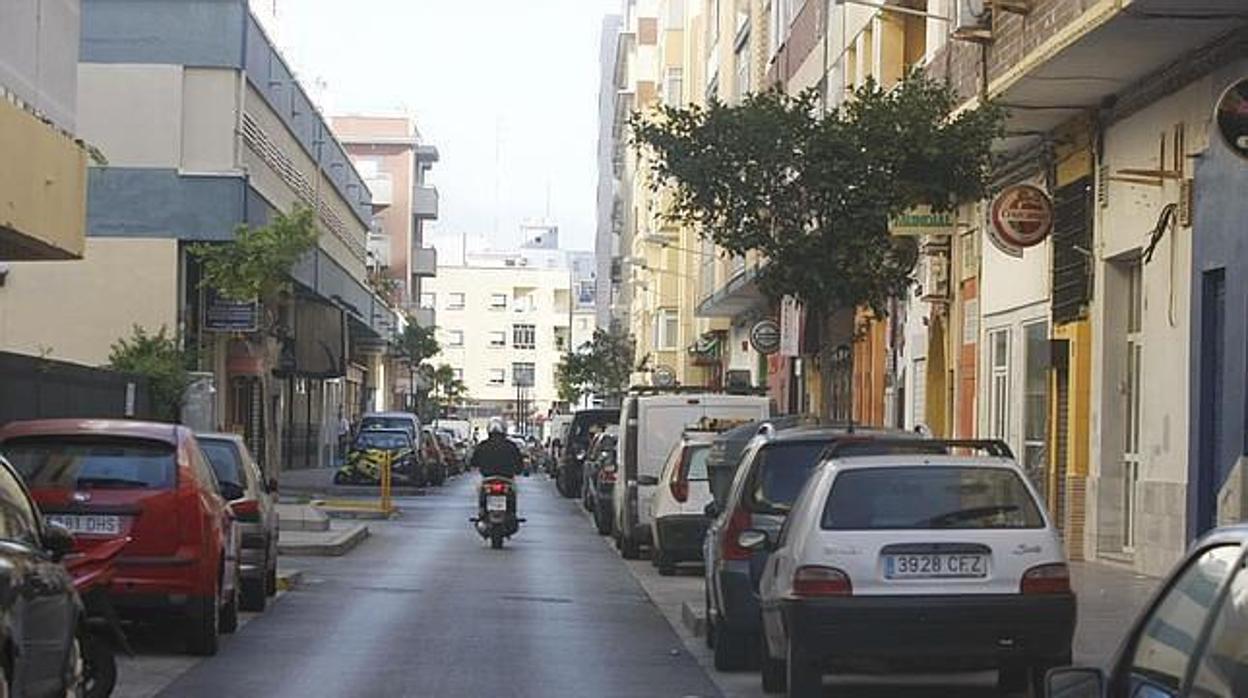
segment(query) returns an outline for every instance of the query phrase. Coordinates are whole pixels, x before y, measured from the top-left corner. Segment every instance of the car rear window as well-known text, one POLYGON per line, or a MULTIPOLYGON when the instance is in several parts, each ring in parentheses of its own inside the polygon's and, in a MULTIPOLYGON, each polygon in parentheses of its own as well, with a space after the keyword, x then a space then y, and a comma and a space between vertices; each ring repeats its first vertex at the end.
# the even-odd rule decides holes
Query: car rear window
POLYGON ((219 482, 240 485, 244 485, 243 467, 237 447, 231 442, 224 440, 202 439, 198 440, 202 451, 208 459, 219 482))
POLYGON ((707 459, 710 453, 710 448, 708 444, 704 446, 695 446, 690 448, 686 456, 686 462, 684 468, 686 475, 686 479, 690 481, 704 481, 708 479, 707 459))
POLYGON ((167 443, 139 438, 94 436, 24 437, 5 441, 4 453, 31 488, 96 489, 168 489, 174 485, 176 476, 175 447, 167 443))
POLYGON ((604 432, 610 425, 619 423, 619 413, 606 412, 575 416, 570 429, 569 443, 585 449, 589 444, 594 434, 604 432))
POLYGON ((1006 468, 919 466, 909 467, 867 468, 848 470, 836 476, 823 513, 822 528, 826 530, 934 529, 992 529, 1043 528, 1044 520, 1034 500, 1017 473, 1006 468))
POLYGON ((784 443, 774 443, 763 447, 757 455, 749 503, 754 510, 764 510, 791 506, 800 492, 814 467, 819 463, 821 454, 830 442, 826 441, 796 441, 784 443))
POLYGON ((390 429, 398 429, 410 432, 413 428, 413 424, 411 420, 398 417, 366 417, 361 422, 361 430, 390 429))
POLYGON ((410 440, 403 434, 395 434, 370 432, 362 432, 356 441, 356 447, 366 449, 381 449, 394 450, 408 448, 410 447, 410 440))

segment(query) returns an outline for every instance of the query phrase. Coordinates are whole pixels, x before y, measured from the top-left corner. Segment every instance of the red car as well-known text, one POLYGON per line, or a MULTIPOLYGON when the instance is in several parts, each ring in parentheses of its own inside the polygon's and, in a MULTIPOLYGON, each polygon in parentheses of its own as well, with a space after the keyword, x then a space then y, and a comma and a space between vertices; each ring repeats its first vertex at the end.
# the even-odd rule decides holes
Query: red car
POLYGON ((114 604, 125 617, 168 619, 171 614, 179 614, 189 652, 206 655, 216 654, 219 632, 232 632, 237 626, 239 602, 239 536, 227 503, 223 498, 212 468, 190 429, 177 425, 116 420, 59 419, 10 423, 0 428, 0 448, 24 479, 45 517, 73 531, 78 549, 85 549, 124 535, 131 538, 116 560, 116 573, 109 595, 114 604))

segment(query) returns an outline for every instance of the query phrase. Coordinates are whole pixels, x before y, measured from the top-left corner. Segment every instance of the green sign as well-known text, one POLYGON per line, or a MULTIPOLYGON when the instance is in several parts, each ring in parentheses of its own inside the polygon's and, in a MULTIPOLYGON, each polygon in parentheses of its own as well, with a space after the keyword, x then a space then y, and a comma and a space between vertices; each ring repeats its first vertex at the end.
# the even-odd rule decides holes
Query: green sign
POLYGON ((920 206, 912 209, 891 219, 889 225, 890 234, 898 236, 952 235, 956 226, 956 216, 954 212, 934 212, 929 206, 920 206))

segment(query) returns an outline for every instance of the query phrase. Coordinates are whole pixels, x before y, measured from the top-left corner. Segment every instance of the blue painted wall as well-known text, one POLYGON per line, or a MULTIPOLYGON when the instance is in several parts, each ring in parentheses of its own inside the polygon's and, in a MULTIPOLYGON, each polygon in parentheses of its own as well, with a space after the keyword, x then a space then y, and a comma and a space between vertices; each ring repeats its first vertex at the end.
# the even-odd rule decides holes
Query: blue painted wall
MULTIPOLYGON (((1210 147, 1195 163, 1195 195, 1191 321, 1191 439, 1189 448, 1188 537, 1200 534, 1201 492, 1207 497, 1221 489, 1237 460, 1248 451, 1248 360, 1248 161, 1230 150, 1215 131, 1210 147), (1211 349, 1201 338, 1205 319, 1202 298, 1204 272, 1220 268, 1225 270, 1225 325, 1223 335, 1223 365, 1221 373, 1221 401, 1210 409, 1203 407, 1202 378, 1211 349), (1202 435, 1207 433, 1208 420, 1219 420, 1220 441, 1210 462, 1202 463, 1202 435)), ((1248 77, 1248 59, 1218 70, 1213 77, 1217 95, 1238 78, 1248 77)))
POLYGON ((108 167, 98 168, 88 169, 87 235, 100 237, 171 237, 183 240, 229 240, 238 224, 244 220, 245 181, 242 177, 212 176, 185 177, 170 169, 108 167))
POLYGON ((187 65, 203 67, 241 67, 244 21, 247 11, 241 0, 84 0, 81 4, 81 32, 80 61, 106 63, 149 63, 187 65))

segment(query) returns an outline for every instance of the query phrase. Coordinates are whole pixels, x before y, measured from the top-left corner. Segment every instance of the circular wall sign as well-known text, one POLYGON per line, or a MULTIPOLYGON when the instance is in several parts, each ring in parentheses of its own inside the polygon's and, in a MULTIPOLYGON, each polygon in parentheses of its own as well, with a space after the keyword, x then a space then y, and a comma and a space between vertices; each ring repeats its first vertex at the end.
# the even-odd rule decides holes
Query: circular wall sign
POLYGON ((1033 246, 1044 240, 1053 229, 1054 213, 1052 201, 1046 192, 1035 186, 1027 184, 1020 184, 1008 187, 999 193, 992 203, 990 215, 990 220, 996 234, 1007 244, 1019 248, 1025 248, 1033 246))
POLYGON ((1217 106, 1216 120, 1218 129, 1227 146, 1242 157, 1248 158, 1248 77, 1235 83, 1224 92, 1217 106))
POLYGON ((652 382, 655 387, 670 387, 674 385, 676 381, 676 376, 675 372, 672 368, 665 365, 660 365, 653 370, 652 377, 652 382))
POLYGON ((764 319, 755 323, 751 329, 749 337, 751 346, 760 354, 769 355, 778 351, 780 343, 781 335, 779 324, 775 320, 769 319, 764 319))

